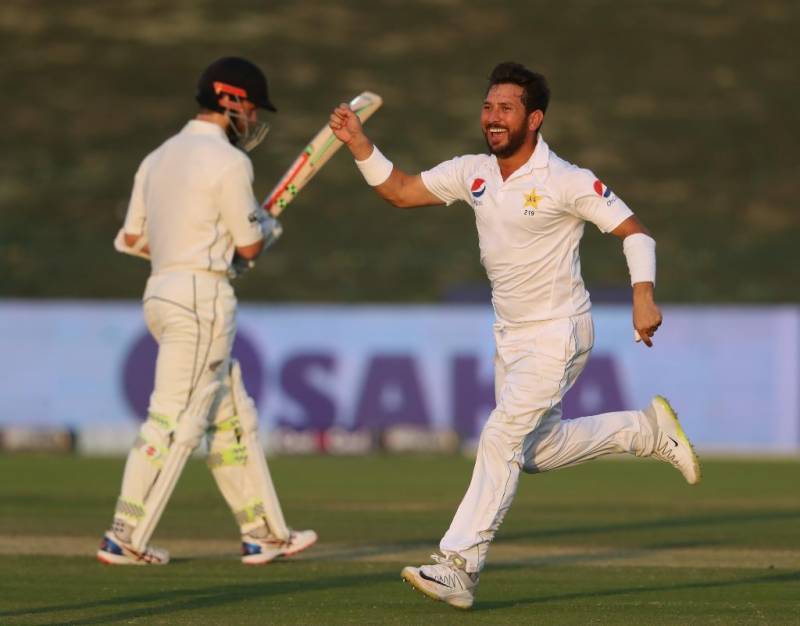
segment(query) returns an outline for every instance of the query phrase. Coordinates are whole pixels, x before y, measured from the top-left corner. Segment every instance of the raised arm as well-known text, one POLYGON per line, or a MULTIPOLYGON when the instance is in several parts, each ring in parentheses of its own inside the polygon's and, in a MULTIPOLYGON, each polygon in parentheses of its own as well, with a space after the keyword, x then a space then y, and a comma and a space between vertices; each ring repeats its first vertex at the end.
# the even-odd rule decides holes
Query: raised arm
POLYGON ((329 125, 336 137, 348 147, 356 161, 357 165, 367 181, 381 197, 396 207, 407 208, 445 204, 442 200, 428 190, 425 186, 420 175, 410 175, 402 171, 385 158, 366 135, 358 117, 346 103, 342 103, 331 113, 329 125))

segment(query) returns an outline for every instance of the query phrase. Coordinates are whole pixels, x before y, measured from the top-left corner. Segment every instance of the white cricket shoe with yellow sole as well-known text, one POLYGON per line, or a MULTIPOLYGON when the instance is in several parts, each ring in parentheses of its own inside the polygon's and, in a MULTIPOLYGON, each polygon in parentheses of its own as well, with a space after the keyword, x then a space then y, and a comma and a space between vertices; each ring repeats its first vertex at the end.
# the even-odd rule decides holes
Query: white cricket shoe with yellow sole
POLYGON ((473 605, 475 591, 478 583, 478 573, 471 574, 466 572, 464 559, 457 554, 445 555, 432 554, 431 557, 435 564, 416 567, 406 566, 401 573, 402 579, 427 596, 435 600, 442 601, 461 609, 468 609, 473 605))
POLYGON ((112 565, 166 565, 170 559, 168 551, 150 546, 148 546, 142 551, 135 550, 131 544, 121 541, 113 531, 105 533, 96 556, 101 563, 112 565))
POLYGON ((654 426, 656 441, 652 456, 658 459, 669 463, 679 470, 690 485, 697 484, 701 479, 701 472, 699 460, 689 440, 681 427, 676 413, 666 398, 657 394, 644 412, 654 426))
POLYGON ((317 533, 312 530, 290 531, 290 537, 288 541, 282 541, 271 535, 263 538, 259 538, 246 535, 242 537, 241 559, 244 564, 251 565, 264 565, 280 557, 288 557, 298 553, 312 546, 318 539, 317 533))

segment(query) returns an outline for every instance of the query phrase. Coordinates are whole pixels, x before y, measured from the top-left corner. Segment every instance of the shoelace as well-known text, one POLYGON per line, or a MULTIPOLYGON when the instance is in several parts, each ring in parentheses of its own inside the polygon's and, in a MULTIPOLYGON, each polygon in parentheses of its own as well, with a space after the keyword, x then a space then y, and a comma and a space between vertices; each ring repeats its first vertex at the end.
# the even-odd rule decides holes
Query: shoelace
POLYGON ((462 557, 455 555, 431 554, 431 559, 439 566, 445 566, 450 570, 447 575, 442 576, 442 582, 444 582, 454 589, 464 589, 465 585, 458 574, 459 570, 468 575, 470 579, 475 582, 477 577, 473 574, 467 574, 465 566, 466 564, 462 557))
POLYGON ((254 543, 263 543, 278 547, 279 546, 287 546, 291 545, 295 538, 295 533, 291 531, 288 540, 282 540, 271 534, 264 537, 256 537, 249 534, 244 536, 254 543))
POLYGON ((445 565, 453 567, 458 567, 452 555, 435 554, 431 554, 431 559, 436 563, 441 565, 445 565))
POLYGON ((136 550, 129 544, 122 543, 121 546, 123 549, 123 554, 127 552, 127 556, 134 558, 135 560, 144 561, 148 563, 163 560, 163 553, 161 550, 152 548, 150 546, 146 546, 142 552, 136 550))
POLYGON ((659 453, 670 461, 676 463, 681 462, 677 454, 679 447, 672 443, 672 438, 664 434, 664 439, 659 449, 659 453))

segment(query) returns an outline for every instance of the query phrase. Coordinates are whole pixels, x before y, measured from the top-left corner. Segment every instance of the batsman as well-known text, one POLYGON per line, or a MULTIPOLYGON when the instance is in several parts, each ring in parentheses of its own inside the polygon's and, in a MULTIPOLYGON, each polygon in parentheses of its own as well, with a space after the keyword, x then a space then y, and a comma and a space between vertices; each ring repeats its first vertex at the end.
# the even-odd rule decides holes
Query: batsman
POLYGON ((224 57, 211 64, 200 76, 196 94, 199 112, 186 126, 145 158, 137 171, 124 225, 115 239, 116 250, 149 259, 152 269, 143 297, 145 322, 158 345, 154 389, 150 398, 148 415, 129 453, 111 528, 104 535, 96 557, 103 563, 123 565, 167 564, 170 554, 148 544, 187 459, 206 436, 208 444, 207 463, 241 530, 243 563, 257 565, 297 553, 313 545, 318 537, 313 530, 293 531, 287 526, 258 437, 258 418, 255 404, 244 387, 241 368, 230 356, 236 329, 236 297, 228 279, 245 271, 281 235, 281 225, 264 211, 253 195, 253 168, 247 153, 261 142, 270 127, 258 118, 258 109, 276 111, 269 97, 267 79, 259 68, 242 57, 224 57))
POLYGON ((432 598, 462 609, 471 607, 491 541, 512 504, 521 472, 536 473, 574 465, 614 452, 661 459, 677 468, 691 485, 700 481, 700 465, 668 401, 657 395, 647 408, 562 420, 561 400, 585 367, 595 339, 590 300, 580 273, 579 245, 586 221, 620 238, 632 281, 632 324, 640 340, 649 347, 663 317, 654 299, 656 259, 654 238, 624 202, 590 171, 560 159, 545 141, 541 132, 549 100, 549 89, 545 77, 515 62, 496 65, 490 76, 479 116, 488 153, 455 157, 419 174, 406 174, 383 155, 364 133, 359 120, 345 103, 331 112, 330 128, 351 151, 364 178, 381 197, 397 207, 408 208, 466 202, 475 214, 481 259, 491 283, 495 320, 495 407, 481 433, 472 479, 431 564, 403 568, 402 578, 432 598))

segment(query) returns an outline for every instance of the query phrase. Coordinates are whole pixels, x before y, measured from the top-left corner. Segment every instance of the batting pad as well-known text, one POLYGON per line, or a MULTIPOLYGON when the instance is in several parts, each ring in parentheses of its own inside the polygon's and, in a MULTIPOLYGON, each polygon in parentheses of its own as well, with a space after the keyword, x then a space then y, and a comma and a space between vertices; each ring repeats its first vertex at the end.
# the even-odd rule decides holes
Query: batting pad
POLYGON ((152 487, 144 503, 145 513, 134 529, 130 540, 134 549, 141 552, 145 550, 159 520, 189 457, 197 446, 205 433, 210 409, 220 385, 219 381, 214 381, 194 396, 187 410, 180 420, 174 433, 175 437, 152 487))
POLYGON ((210 441, 209 465, 219 488, 229 505, 244 535, 265 524, 271 534, 286 542, 290 536, 258 435, 258 416, 254 402, 245 389, 239 363, 235 360, 231 362, 230 379, 231 391, 237 412, 236 416, 225 420, 216 425, 210 441))

